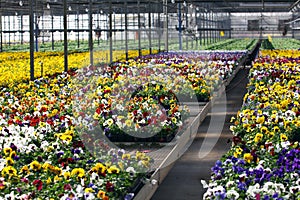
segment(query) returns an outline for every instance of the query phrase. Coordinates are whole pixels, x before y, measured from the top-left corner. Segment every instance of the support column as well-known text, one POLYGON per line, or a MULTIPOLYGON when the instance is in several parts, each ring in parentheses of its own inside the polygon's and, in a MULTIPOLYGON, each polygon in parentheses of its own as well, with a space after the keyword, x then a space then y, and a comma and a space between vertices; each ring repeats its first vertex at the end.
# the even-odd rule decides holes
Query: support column
POLYGON ((209 41, 210 39, 210 44, 213 42, 212 37, 212 32, 213 34, 212 27, 212 11, 210 11, 209 16, 209 21, 210 19, 209 26, 210 30, 209 34, 210 36, 208 37, 210 37, 209 41))
POLYGON ((179 45, 179 50, 182 50, 182 25, 181 10, 181 4, 182 3, 178 2, 178 29, 179 45))
POLYGON ((230 28, 229 33, 229 39, 231 39, 231 16, 229 12, 229 19, 228 17, 229 26, 229 30, 230 28))
POLYGON ((93 16, 92 7, 92 0, 89 0, 89 47, 90 61, 90 65, 93 65, 94 64, 93 59, 93 30, 92 32, 93 24, 93 18, 92 14, 93 16))
POLYGON ((77 48, 80 48, 80 32, 79 27, 80 25, 79 20, 80 22, 79 17, 79 8, 77 8, 77 20, 76 18, 77 24, 77 31, 78 29, 77 36, 77 48))
POLYGON ((29 20, 30 36, 30 80, 33 81, 34 79, 34 20, 33 5, 33 1, 35 0, 29 0, 29 20))
POLYGON ((10 23, 11 19, 10 21, 11 16, 8 16, 8 27, 9 35, 8 40, 9 42, 9 46, 11 46, 11 38, 10 37, 11 35, 10 30, 11 32, 10 23))
POLYGON ((124 5, 125 3, 125 47, 126 61, 129 59, 128 56, 128 19, 127 15, 128 13, 128 9, 127 0, 125 0, 124 5))
POLYGON ((64 34, 64 70, 65 72, 68 71, 68 40, 67 33, 68 35, 67 30, 67 0, 64 0, 63 3, 63 10, 64 10, 63 14, 63 18, 64 34))
MULTIPOLYGON (((188 27, 188 10, 187 6, 185 6, 186 18, 186 30, 188 27)), ((188 37, 189 37, 187 33, 186 38, 186 49, 187 51, 189 47, 188 42, 188 37)))
POLYGON ((200 24, 199 22, 200 26, 199 29, 200 27, 199 36, 200 44, 200 48, 202 48, 202 34, 203 30, 202 32, 203 24, 202 13, 198 14, 200 15, 200 24))
POLYGON ((112 0, 110 0, 109 5, 109 45, 110 57, 110 61, 108 62, 112 63, 113 61, 113 52, 112 37, 112 0))
MULTIPOLYGON (((0 52, 3 52, 3 34, 2 19, 2 12, 0 12, 0 52)), ((1 1, 0 2, 0 8, 2 8, 1 1)))
POLYGON ((167 5, 168 1, 166 0, 164 0, 163 3, 164 12, 165 18, 164 25, 165 41, 165 51, 169 52, 168 51, 168 3, 167 5))
MULTIPOLYGON (((152 38, 151 33, 152 35, 151 26, 151 20, 152 22, 151 17, 151 12, 149 8, 148 17, 148 21, 149 35, 149 51, 151 55, 152 53, 152 38)), ((151 2, 148 3, 149 7, 151 6, 150 3, 151 2)))
POLYGON ((160 29, 158 31, 159 34, 157 35, 159 36, 158 40, 158 44, 159 48, 158 51, 161 52, 161 31, 162 33, 161 28, 161 20, 160 13, 156 13, 158 14, 158 27, 156 28, 160 29))
POLYGON ((54 50, 54 19, 53 12, 51 12, 51 29, 52 27, 51 34, 52 46, 52 50, 54 50))
POLYGON ((39 16, 35 15, 35 51, 38 52, 38 42, 39 28, 38 21, 38 17, 39 16))
MULTIPOLYGON (((21 29, 20 38, 22 46, 24 42, 23 39, 24 41, 23 36, 24 32, 23 31, 23 14, 21 14, 20 25, 20 31, 21 29)), ((1 21, 1 25, 2 27, 2 23, 1 21)))
POLYGON ((138 48, 139 56, 143 55, 142 54, 141 47, 141 29, 140 14, 140 0, 138 0, 138 5, 137 3, 138 9, 137 7, 138 17, 138 48))

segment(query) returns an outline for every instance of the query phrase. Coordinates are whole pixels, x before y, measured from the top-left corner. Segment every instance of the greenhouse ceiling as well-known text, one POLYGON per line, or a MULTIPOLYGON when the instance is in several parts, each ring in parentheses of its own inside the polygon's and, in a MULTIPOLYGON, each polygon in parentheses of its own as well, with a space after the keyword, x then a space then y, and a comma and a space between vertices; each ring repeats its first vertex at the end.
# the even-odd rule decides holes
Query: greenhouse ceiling
POLYGON ((29 13, 29 5, 33 5, 33 9, 35 13, 42 14, 46 13, 56 15, 63 15, 64 8, 66 9, 68 14, 87 13, 90 7, 93 13, 99 13, 97 12, 108 13, 112 12, 117 13, 122 13, 126 12, 130 13, 143 12, 163 12, 167 10, 163 8, 167 8, 168 12, 176 12, 179 4, 184 6, 197 8, 197 11, 202 12, 212 11, 216 12, 283 12, 296 11, 300 5, 298 6, 300 0, 297 1, 293 0, 213 0, 215 1, 207 0, 134 0, 0 0, 0 11, 2 15, 27 14, 29 13), (64 1, 66 2, 66 6, 64 7, 64 1))

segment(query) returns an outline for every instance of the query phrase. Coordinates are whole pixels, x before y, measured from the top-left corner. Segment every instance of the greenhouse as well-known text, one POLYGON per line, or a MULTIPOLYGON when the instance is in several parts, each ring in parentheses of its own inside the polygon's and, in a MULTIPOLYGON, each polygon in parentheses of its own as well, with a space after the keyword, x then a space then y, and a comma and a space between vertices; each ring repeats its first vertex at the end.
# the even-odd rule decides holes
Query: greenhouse
POLYGON ((299 102, 300 80, 300 0, 215 0, 48 0, 0 0, 0 200, 36 200, 81 200, 104 199, 145 200, 252 199, 256 200, 283 199, 300 200, 300 106, 299 102))

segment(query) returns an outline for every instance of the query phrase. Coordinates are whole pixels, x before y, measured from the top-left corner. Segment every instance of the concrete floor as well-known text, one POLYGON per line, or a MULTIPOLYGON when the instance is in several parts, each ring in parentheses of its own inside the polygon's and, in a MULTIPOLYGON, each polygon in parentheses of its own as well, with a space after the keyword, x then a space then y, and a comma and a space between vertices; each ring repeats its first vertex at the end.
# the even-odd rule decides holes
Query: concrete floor
POLYGON ((186 151, 179 160, 178 159, 163 182, 160 184, 158 189, 151 199, 154 200, 197 200, 202 199, 203 194, 205 191, 202 186, 201 181, 203 179, 207 181, 210 179, 211 168, 222 155, 229 150, 231 143, 227 141, 233 137, 229 129, 231 117, 236 115, 236 112, 241 108, 243 97, 246 92, 246 85, 248 81, 247 77, 248 73, 248 69, 242 69, 227 87, 226 90, 226 95, 223 95, 215 104, 211 111, 200 126, 197 134, 194 140, 186 151), (199 151, 202 145, 206 145, 204 149, 199 154, 199 151))

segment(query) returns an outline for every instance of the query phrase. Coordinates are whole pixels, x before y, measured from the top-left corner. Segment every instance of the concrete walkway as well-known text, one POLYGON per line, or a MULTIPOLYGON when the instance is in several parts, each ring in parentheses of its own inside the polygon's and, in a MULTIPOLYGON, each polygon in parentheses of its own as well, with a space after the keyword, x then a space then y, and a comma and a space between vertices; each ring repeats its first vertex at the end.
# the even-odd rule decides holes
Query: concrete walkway
POLYGON ((232 81, 226 89, 226 95, 222 96, 215 104, 211 111, 200 126, 197 134, 194 140, 182 157, 176 162, 163 182, 160 184, 158 189, 151 199, 154 200, 197 200, 202 199, 203 194, 205 191, 202 186, 201 181, 203 179, 207 181, 210 179, 211 168, 222 155, 229 150, 231 143, 227 141, 233 137, 229 129, 230 125, 231 125, 230 120, 232 116, 236 116, 236 112, 241 108, 243 97, 246 92, 246 86, 248 82, 247 76, 248 74, 248 69, 242 69, 232 81), (213 147, 211 151, 207 147, 199 153, 200 148, 205 142, 205 145, 213 147), (227 109, 224 111, 224 106, 227 109), (207 155, 203 157, 206 153, 207 155))

